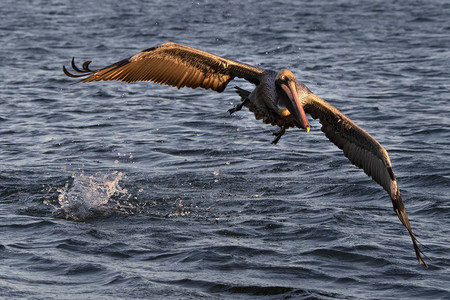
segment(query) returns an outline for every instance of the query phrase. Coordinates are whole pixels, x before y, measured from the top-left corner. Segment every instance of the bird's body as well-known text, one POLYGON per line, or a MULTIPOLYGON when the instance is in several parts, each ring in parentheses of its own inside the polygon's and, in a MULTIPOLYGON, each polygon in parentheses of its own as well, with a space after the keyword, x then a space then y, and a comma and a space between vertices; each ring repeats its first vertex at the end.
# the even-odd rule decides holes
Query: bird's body
POLYGON ((322 125, 321 129, 330 141, 343 150, 344 154, 353 164, 362 169, 387 191, 392 201, 394 210, 403 225, 407 228, 413 242, 416 255, 419 262, 427 266, 424 260, 416 238, 411 228, 388 154, 382 145, 371 136, 333 106, 310 91, 306 86, 296 79, 292 72, 286 69, 278 71, 267 70, 224 58, 196 49, 187 46, 174 43, 166 43, 156 47, 147 49, 107 67, 97 70, 89 69, 90 61, 84 62, 82 71, 72 62, 73 69, 82 74, 76 75, 70 73, 63 67, 64 73, 71 77, 84 77, 83 82, 106 80, 117 80, 125 82, 146 81, 152 81, 161 84, 165 84, 179 88, 185 87, 210 89, 221 93, 230 81, 237 77, 243 78, 256 85, 255 89, 251 92, 236 87, 238 93, 241 97, 241 103, 229 111, 232 113, 238 111, 244 106, 254 113, 257 120, 262 119, 263 123, 281 127, 272 143, 277 143, 286 130, 291 127, 298 127, 309 132, 310 128, 305 112, 310 114, 314 119, 318 119, 322 125))

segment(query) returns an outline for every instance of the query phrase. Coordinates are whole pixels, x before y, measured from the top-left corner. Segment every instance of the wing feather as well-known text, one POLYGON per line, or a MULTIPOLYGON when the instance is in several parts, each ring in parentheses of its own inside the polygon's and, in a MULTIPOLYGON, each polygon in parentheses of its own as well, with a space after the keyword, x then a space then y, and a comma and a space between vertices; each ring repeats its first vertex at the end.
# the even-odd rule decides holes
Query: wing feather
POLYGON ((252 66, 224 58, 193 48, 183 45, 169 42, 155 47, 144 50, 128 58, 101 69, 91 71, 88 66, 90 61, 84 62, 82 71, 72 62, 72 68, 81 75, 75 75, 68 72, 66 68, 63 66, 64 73, 68 76, 73 77, 80 77, 87 76, 81 81, 86 82, 106 80, 115 80, 124 82, 149 81, 181 88, 186 86, 194 89, 198 87, 206 89, 210 89, 218 92, 222 92, 230 81, 237 77, 243 78, 254 84, 259 84, 261 76, 265 70, 252 66))
POLYGON ((364 172, 385 189, 390 196, 393 206, 395 212, 402 223, 407 229, 412 239, 417 259, 421 263, 428 267, 422 255, 426 257, 420 249, 415 235, 412 231, 397 182, 393 172, 390 160, 387 152, 384 147, 369 134, 334 107, 313 93, 308 94, 304 108, 306 112, 310 113, 313 118, 318 119, 322 125, 321 129, 325 134, 327 138, 342 150, 351 163, 364 170, 364 172))

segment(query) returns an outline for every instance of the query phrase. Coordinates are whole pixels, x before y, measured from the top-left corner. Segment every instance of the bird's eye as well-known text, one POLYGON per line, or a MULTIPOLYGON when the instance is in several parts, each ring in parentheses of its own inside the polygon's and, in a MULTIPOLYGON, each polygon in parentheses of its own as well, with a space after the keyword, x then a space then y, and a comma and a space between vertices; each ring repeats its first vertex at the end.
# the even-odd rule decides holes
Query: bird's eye
POLYGON ((285 75, 281 75, 280 78, 282 81, 286 80, 286 76, 285 75))

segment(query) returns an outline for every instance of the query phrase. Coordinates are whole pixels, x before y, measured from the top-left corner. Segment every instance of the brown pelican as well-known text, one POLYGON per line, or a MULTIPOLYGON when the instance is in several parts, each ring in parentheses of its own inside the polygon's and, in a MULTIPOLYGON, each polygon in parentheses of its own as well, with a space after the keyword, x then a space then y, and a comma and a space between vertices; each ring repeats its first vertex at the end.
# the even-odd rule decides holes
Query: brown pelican
POLYGON ((305 112, 310 114, 314 119, 318 119, 327 138, 342 150, 351 163, 362 169, 386 190, 392 200, 394 210, 403 225, 407 228, 412 240, 418 261, 428 267, 422 256, 426 257, 420 249, 416 238, 411 228, 388 154, 382 145, 337 109, 313 93, 303 84, 297 80, 291 71, 282 68, 279 72, 256 67, 221 57, 180 44, 169 42, 140 52, 104 68, 93 70, 89 69, 90 60, 83 63, 82 70, 77 67, 72 58, 72 68, 80 74, 70 74, 63 65, 64 74, 71 77, 85 77, 82 82, 109 80, 115 80, 124 82, 149 81, 181 88, 186 86, 194 89, 199 87, 219 92, 223 91, 231 80, 238 76, 257 86, 252 92, 236 87, 236 92, 241 96, 241 103, 228 111, 233 114, 244 106, 254 113, 256 119, 262 119, 264 123, 281 127, 272 143, 277 143, 288 127, 298 127, 309 132, 310 128, 305 112))

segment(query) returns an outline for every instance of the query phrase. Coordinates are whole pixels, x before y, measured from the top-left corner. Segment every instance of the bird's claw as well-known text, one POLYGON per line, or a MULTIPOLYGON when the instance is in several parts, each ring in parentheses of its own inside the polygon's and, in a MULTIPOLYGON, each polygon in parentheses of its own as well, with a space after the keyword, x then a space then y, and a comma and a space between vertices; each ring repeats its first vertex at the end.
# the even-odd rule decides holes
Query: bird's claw
POLYGON ((276 132, 272 133, 277 137, 272 141, 272 144, 277 144, 277 143, 280 139, 285 133, 286 130, 284 126, 282 126, 280 130, 276 132))
POLYGON ((227 111, 231 114, 232 114, 236 112, 241 110, 243 106, 247 103, 248 99, 246 99, 239 104, 232 108, 227 111))
POLYGON ((232 108, 227 111, 231 114, 230 115, 240 110, 241 110, 242 106, 241 108, 239 108, 239 104, 238 106, 232 108))

